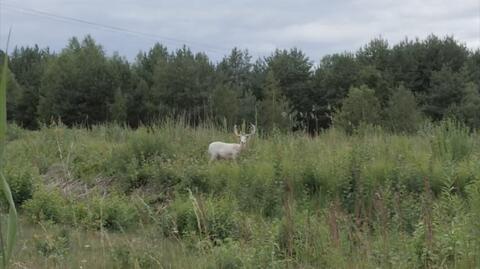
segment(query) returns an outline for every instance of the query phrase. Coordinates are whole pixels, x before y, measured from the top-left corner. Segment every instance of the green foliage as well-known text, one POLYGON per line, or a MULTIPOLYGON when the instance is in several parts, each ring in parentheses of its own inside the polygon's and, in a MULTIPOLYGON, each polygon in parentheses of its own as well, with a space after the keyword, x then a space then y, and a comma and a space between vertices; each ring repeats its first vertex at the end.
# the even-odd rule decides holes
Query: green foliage
POLYGON ((0 62, 2 63, 0 66, 0 72, 2 75, 2 84, 4 83, 6 98, 5 96, 6 102, 5 106, 6 110, 7 120, 11 121, 15 120, 16 108, 19 99, 22 91, 22 87, 18 83, 15 78, 15 74, 11 72, 11 71, 7 63, 8 63, 9 59, 3 51, 0 51, 0 62))
POLYGON ((126 268, 124 269, 133 268, 155 268, 159 262, 152 255, 151 250, 141 251, 136 249, 132 249, 130 245, 124 244, 116 246, 110 250, 110 255, 114 265, 112 268, 126 268))
POLYGON ((469 157, 473 149, 473 141, 469 134, 470 132, 469 128, 462 123, 451 119, 444 120, 439 125, 428 131, 431 138, 430 142, 431 144, 433 156, 444 160, 453 161, 459 161, 469 157))
POLYGON ((296 266, 310 268, 347 268, 354 263, 366 268, 376 267, 411 268, 426 266, 476 266, 480 243, 477 238, 476 187, 480 170, 477 135, 457 122, 426 123, 416 135, 396 135, 375 127, 362 127, 351 136, 332 128, 314 137, 305 134, 275 133, 254 138, 237 162, 223 161, 208 163, 206 148, 212 139, 227 141, 233 138, 232 133, 201 125, 193 129, 184 121, 169 120, 154 126, 134 129, 111 125, 98 126, 88 129, 55 126, 35 132, 28 131, 8 144, 7 153, 16 152, 6 165, 14 177, 24 170, 33 177, 34 189, 33 196, 25 201, 20 212, 26 221, 22 226, 22 241, 27 246, 16 259, 29 265, 45 263, 45 267, 59 266, 72 267, 81 266, 117 268, 170 266, 188 268, 187 261, 201 267, 241 267, 256 268, 296 266), (64 247, 60 228, 67 230, 68 246, 64 247), (37 152, 42 152, 47 164, 38 161, 37 152), (28 226, 36 231, 37 236, 28 233, 28 226), (433 237, 429 237, 429 229, 433 229, 433 237), (36 180, 39 172, 43 180, 36 180))
POLYGON ((113 102, 110 107, 111 118, 112 118, 114 122, 119 123, 125 123, 127 119, 127 101, 125 97, 122 93, 120 89, 116 89, 114 97, 113 102))
POLYGON ((268 57, 252 62, 248 52, 235 49, 217 64, 213 64, 204 53, 194 53, 185 47, 172 53, 158 43, 131 64, 117 55, 109 56, 89 36, 81 42, 74 38, 58 56, 34 47, 16 50, 11 57, 11 73, 4 67, 1 72, 10 79, 8 85, 2 78, 2 89, 8 88, 9 95, 3 98, 9 119, 26 128, 42 127, 37 132, 24 131, 15 125, 0 134, 8 142, 2 184, 3 195, 10 207, 6 254, 12 253, 16 224, 13 203, 22 204, 20 212, 28 222, 22 226, 24 247, 15 256, 16 264, 27 267, 104 268, 244 268, 351 268, 352 264, 360 268, 476 268, 480 264, 479 189, 480 159, 478 137, 478 51, 470 51, 454 39, 431 36, 424 40, 405 40, 392 47, 383 39, 374 39, 356 53, 326 55, 315 69, 307 56, 298 49, 276 51, 268 57), (215 124, 224 123, 226 128, 243 120, 256 123, 265 134, 254 138, 237 161, 208 163, 205 151, 210 141, 235 141, 230 132, 215 129, 215 124), (281 112, 289 112, 300 130, 316 131, 329 126, 335 110, 334 123, 353 136, 333 128, 310 138, 305 133, 269 132, 273 128, 290 129, 281 112), (60 117, 68 126, 87 124, 90 129, 68 128, 62 125, 38 126, 38 120, 48 123, 60 117), (419 106, 431 119, 415 135, 421 115, 419 106), (120 126, 124 121, 136 129, 120 126), (96 125, 115 120, 113 125, 96 125))
POLYGON ((221 62, 217 65, 217 72, 219 72, 219 77, 222 78, 222 83, 227 83, 239 87, 243 87, 242 91, 248 89, 248 83, 250 83, 249 78, 252 67, 251 58, 247 50, 243 51, 237 48, 233 48, 231 52, 227 57, 223 58, 221 62))
POLYGON ((174 157, 172 148, 166 137, 157 137, 149 133, 147 128, 137 129, 135 134, 129 138, 127 143, 123 145, 114 148, 109 161, 105 163, 106 169, 110 174, 115 175, 122 179, 123 188, 128 191, 142 186, 156 178, 161 181, 157 185, 169 186, 176 181, 175 176, 170 173, 163 164, 174 157))
POLYGON ((468 83, 465 88, 465 94, 460 104, 451 106, 447 114, 450 116, 454 117, 463 122, 468 126, 473 129, 480 129, 480 90, 479 86, 473 83, 468 83))
POLYGON ((240 104, 238 96, 238 89, 233 89, 233 87, 224 84, 220 84, 214 89, 212 99, 213 109, 214 115, 217 115, 217 117, 224 117, 217 119, 221 122, 225 119, 228 124, 232 124, 237 120, 240 108, 239 109, 240 104))
POLYGON ((291 126, 290 113, 290 107, 286 99, 281 92, 279 83, 276 79, 272 71, 267 74, 265 85, 265 89, 264 98, 260 104, 259 117, 259 125, 268 130, 273 130, 277 128, 281 130, 288 131, 291 126))
POLYGON ((402 86, 398 87, 390 98, 388 105, 385 109, 385 126, 391 130, 395 132, 404 133, 414 133, 419 128, 420 122, 422 117, 421 112, 418 107, 416 99, 412 92, 402 86))
POLYGON ((38 120, 37 109, 39 102, 39 90, 41 86, 43 76, 46 69, 47 63, 52 56, 48 49, 41 49, 36 45, 33 47, 27 47, 15 48, 10 59, 10 70, 15 74, 15 78, 20 85, 22 85, 22 89, 17 102, 15 114, 15 120, 23 127, 30 129, 35 129, 39 127, 38 120))
POLYGON ((246 91, 243 95, 239 100, 240 104, 239 105, 238 119, 239 118, 246 121, 247 122, 256 122, 257 116, 257 104, 256 97, 250 91, 246 91))
POLYGON ((170 235, 191 236, 195 235, 201 238, 207 238, 214 241, 218 240, 221 241, 225 239, 234 237, 237 231, 236 220, 234 213, 237 207, 234 202, 228 199, 217 199, 209 198, 205 199, 200 196, 195 196, 191 195, 189 199, 181 197, 173 202, 167 212, 162 217, 162 224, 161 229, 165 235, 170 235))
MULTIPOLYGON (((1 262, 0 264, 1 268, 7 268, 10 264, 10 259, 12 255, 17 236, 18 220, 16 206, 7 180, 4 175, 5 157, 5 151, 7 140, 7 118, 8 108, 7 87, 9 83, 8 78, 9 73, 8 66, 8 57, 5 52, 3 56, 3 63, 0 78, 0 177, 2 193, 8 204, 8 215, 6 215, 7 225, 6 229, 4 230, 0 228, 0 239, 1 262)), ((0 225, 4 220, 0 219, 0 225)), ((10 38, 10 32, 8 38, 9 41, 10 38)), ((8 46, 8 41, 7 42, 7 48, 8 46)))
POLYGON ((60 194, 58 190, 48 190, 43 187, 35 191, 32 198, 24 202, 22 208, 24 211, 24 213, 30 221, 35 222, 47 221, 51 221, 55 223, 60 223, 68 217, 65 210, 67 203, 66 199, 60 194))
POLYGON ((334 117, 334 121, 335 125, 343 129, 349 133, 351 133, 362 124, 378 124, 381 119, 381 115, 380 104, 378 100, 375 96, 375 92, 371 89, 365 86, 362 86, 358 88, 351 88, 347 97, 343 102, 341 110, 336 113, 334 117))
POLYGON ((82 203, 80 203, 74 208, 76 221, 86 227, 97 229, 104 228, 113 231, 120 231, 129 229, 137 222, 138 216, 138 212, 135 206, 129 198, 124 196, 113 193, 106 197, 102 197, 98 195, 94 195, 93 197, 89 197, 89 201, 82 203))
POLYGON ((81 43, 75 38, 71 39, 67 47, 54 60, 50 61, 44 75, 40 91, 40 98, 38 112, 43 122, 49 123, 52 119, 55 120, 61 119, 64 123, 70 126, 76 124, 95 124, 101 122, 105 122, 108 118, 108 104, 113 102, 114 96, 114 90, 122 86, 122 81, 111 72, 109 63, 101 46, 96 44, 94 40, 88 35, 81 43))
POLYGON ((477 180, 473 182, 467 187, 468 201, 468 216, 471 218, 468 218, 468 224, 472 232, 471 237, 474 241, 471 248, 472 252, 476 253, 477 262, 480 262, 480 257, 477 256, 480 250, 480 213, 478 210, 478 206, 480 206, 480 180, 477 180))
POLYGON ((428 90, 426 95, 423 98, 424 106, 423 111, 434 120, 441 120, 446 114, 449 108, 453 105, 458 105, 464 97, 465 82, 462 73, 456 73, 448 67, 444 66, 441 70, 432 72, 431 81, 431 86, 428 90))
POLYGON ((170 205, 171 211, 164 214, 161 219, 161 229, 164 235, 168 236, 177 234, 181 236, 186 236, 190 232, 198 230, 198 225, 194 209, 192 203, 187 199, 183 198, 174 200, 172 204, 170 205))
POLYGON ((359 86, 359 65, 355 59, 354 55, 350 53, 339 54, 327 55, 321 59, 319 68, 315 70, 315 74, 313 80, 315 90, 310 98, 316 105, 316 111, 314 111, 319 122, 319 127, 324 128, 329 127, 331 123, 331 117, 335 109, 341 106, 342 101, 347 95, 350 88, 359 86))
MULTIPOLYGON (((16 205, 20 206, 27 200, 31 198, 34 190, 34 182, 38 181, 39 177, 38 170, 34 167, 26 167, 14 164, 5 168, 5 175, 10 188, 13 200, 16 205)), ((6 202, 7 200, 2 192, 0 195, 2 201, 6 202)))
POLYGON ((156 104, 154 99, 153 94, 145 80, 139 79, 137 83, 130 92, 127 92, 127 115, 128 123, 132 126, 137 127, 142 124, 152 123, 154 119, 158 114, 158 104, 156 104))
MULTIPOLYGON (((280 90, 280 93, 286 97, 293 110, 299 112, 297 115, 297 120, 306 123, 308 120, 308 114, 303 114, 310 111, 313 105, 309 97, 311 90, 311 86, 312 64, 309 58, 301 51, 295 48, 288 51, 286 50, 277 50, 269 57, 265 58, 268 72, 265 74, 267 78, 273 74, 274 79, 276 79, 280 90)), ((265 83, 269 87, 278 87, 273 83, 273 78, 269 78, 265 83)), ((270 97, 272 89, 264 90, 265 91, 270 91, 270 97)))
POLYGON ((215 248, 213 254, 215 257, 215 268, 229 269, 244 268, 244 263, 241 258, 239 254, 241 253, 241 246, 233 240, 227 240, 224 244, 219 247, 215 248))
POLYGON ((26 134, 26 130, 14 123, 12 124, 8 124, 7 131, 7 141, 12 141, 23 137, 24 134, 26 134))
POLYGON ((190 49, 184 47, 178 50, 166 60, 159 61, 154 69, 154 81, 151 89, 155 92, 155 98, 158 98, 161 109, 160 113, 164 114, 169 113, 175 115, 180 115, 185 113, 188 119, 195 123, 200 119, 205 118, 207 103, 208 92, 213 81, 214 69, 205 54, 199 53, 194 55, 190 49))
POLYGON ((70 249, 70 237, 68 232, 65 228, 61 228, 47 222, 41 224, 44 229, 44 233, 34 235, 33 240, 35 245, 35 249, 43 256, 48 259, 52 259, 56 260, 60 259, 64 259, 68 253, 70 249), (46 230, 55 230, 53 233, 46 230))
MULTIPOLYGON (((452 37, 441 38, 431 35, 424 39, 404 40, 392 46, 383 38, 375 38, 355 52, 347 52, 323 56, 317 68, 304 53, 296 48, 288 50, 277 50, 267 57, 257 59, 254 63, 248 51, 235 48, 216 65, 203 53, 193 53, 187 46, 173 52, 157 42, 148 52, 140 52, 132 64, 116 53, 109 57, 89 35, 80 42, 75 36, 61 53, 53 54, 47 49, 41 49, 37 46, 15 49, 11 58, 12 73, 9 77, 8 119, 28 128, 39 128, 41 124, 61 120, 69 126, 80 124, 88 125, 106 122, 125 122, 134 128, 144 124, 151 125, 170 116, 183 116, 193 125, 213 119, 218 123, 256 120, 262 107, 269 107, 267 95, 271 96, 272 74, 277 85, 283 104, 287 107, 295 124, 294 129, 307 130, 313 133, 330 126, 334 111, 338 111, 348 94, 349 89, 364 85, 373 90, 382 108, 392 109, 392 91, 403 85, 413 92, 426 116, 438 121, 455 112, 455 116, 476 128, 475 117, 475 93, 469 88, 465 90, 466 83, 478 84, 478 51, 471 51, 452 37)), ((396 117, 387 121, 406 121, 404 117, 396 117)))
POLYGON ((382 68, 389 65, 389 62, 391 51, 387 40, 380 38, 375 38, 366 45, 359 49, 357 53, 356 52, 356 57, 360 63, 367 65, 374 66, 380 68, 382 68))

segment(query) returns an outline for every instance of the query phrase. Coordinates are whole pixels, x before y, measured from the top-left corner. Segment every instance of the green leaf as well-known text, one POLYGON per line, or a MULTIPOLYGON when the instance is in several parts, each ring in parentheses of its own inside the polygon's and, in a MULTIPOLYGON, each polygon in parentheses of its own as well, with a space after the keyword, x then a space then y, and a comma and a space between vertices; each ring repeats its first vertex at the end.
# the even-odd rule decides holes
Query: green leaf
POLYGON ((7 72, 8 66, 8 57, 6 52, 5 55, 1 76, 0 85, 0 165, 3 160, 3 154, 5 145, 6 137, 6 124, 7 120, 6 99, 7 72))
POLYGON ((7 198, 9 204, 9 208, 7 232, 7 238, 3 256, 4 259, 3 264, 5 265, 4 268, 8 268, 8 263, 12 253, 16 240, 18 221, 17 217, 17 213, 14 202, 12 196, 10 188, 3 174, 0 171, 0 178, 5 197, 7 198))
MULTIPOLYGON (((11 256, 16 240, 17 230, 17 214, 10 188, 2 172, 3 168, 4 154, 6 142, 7 111, 6 106, 6 90, 7 80, 8 58, 8 41, 7 42, 7 48, 5 52, 4 62, 0 79, 0 175, 1 185, 5 196, 9 204, 9 211, 7 225, 7 238, 6 242, 0 242, 5 245, 1 245, 2 255, 2 263, 0 264, 1 268, 7 268, 9 264, 9 260, 11 256)), ((10 36, 9 32, 8 40, 9 40, 10 36)), ((0 231, 0 233, 4 231, 0 231)))

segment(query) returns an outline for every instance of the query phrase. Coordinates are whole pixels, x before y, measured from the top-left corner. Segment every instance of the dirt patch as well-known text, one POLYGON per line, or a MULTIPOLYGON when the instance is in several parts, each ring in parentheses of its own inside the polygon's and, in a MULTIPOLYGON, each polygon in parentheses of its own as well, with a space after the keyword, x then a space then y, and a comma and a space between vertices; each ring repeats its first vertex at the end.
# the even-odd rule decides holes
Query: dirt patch
POLYGON ((55 163, 49 167, 46 173, 42 176, 44 180, 45 186, 49 189, 56 189, 60 190, 64 197, 76 199, 80 199, 85 197, 89 195, 92 191, 97 191, 103 195, 107 194, 109 189, 113 182, 113 178, 103 177, 98 177, 94 179, 92 183, 88 184, 80 179, 75 178, 65 165, 61 163, 55 163))

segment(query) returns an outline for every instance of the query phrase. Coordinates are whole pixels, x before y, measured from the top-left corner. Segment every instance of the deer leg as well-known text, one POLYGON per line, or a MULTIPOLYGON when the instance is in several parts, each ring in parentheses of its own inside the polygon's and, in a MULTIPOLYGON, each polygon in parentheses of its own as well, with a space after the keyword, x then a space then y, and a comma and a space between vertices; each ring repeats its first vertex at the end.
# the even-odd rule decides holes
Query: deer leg
POLYGON ((209 160, 209 164, 213 163, 211 162, 218 159, 216 155, 212 155, 209 160))

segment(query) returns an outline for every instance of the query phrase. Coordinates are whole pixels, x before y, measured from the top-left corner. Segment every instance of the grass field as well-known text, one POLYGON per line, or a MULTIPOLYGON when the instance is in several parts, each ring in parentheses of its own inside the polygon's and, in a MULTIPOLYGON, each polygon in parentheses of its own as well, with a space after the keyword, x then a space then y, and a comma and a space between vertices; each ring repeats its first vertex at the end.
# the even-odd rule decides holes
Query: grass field
POLYGON ((208 164, 207 147, 213 141, 235 142, 235 138, 230 130, 208 126, 192 128, 183 122, 171 120, 151 127, 142 127, 134 130, 116 125, 105 125, 88 128, 67 128, 61 125, 53 125, 37 131, 25 131, 13 125, 8 128, 5 171, 20 216, 19 237, 13 257, 13 268, 480 268, 480 136, 451 121, 424 125, 416 135, 395 135, 374 127, 363 127, 351 137, 333 128, 315 137, 299 134, 272 133, 267 135, 259 131, 236 162, 220 161, 208 164))

